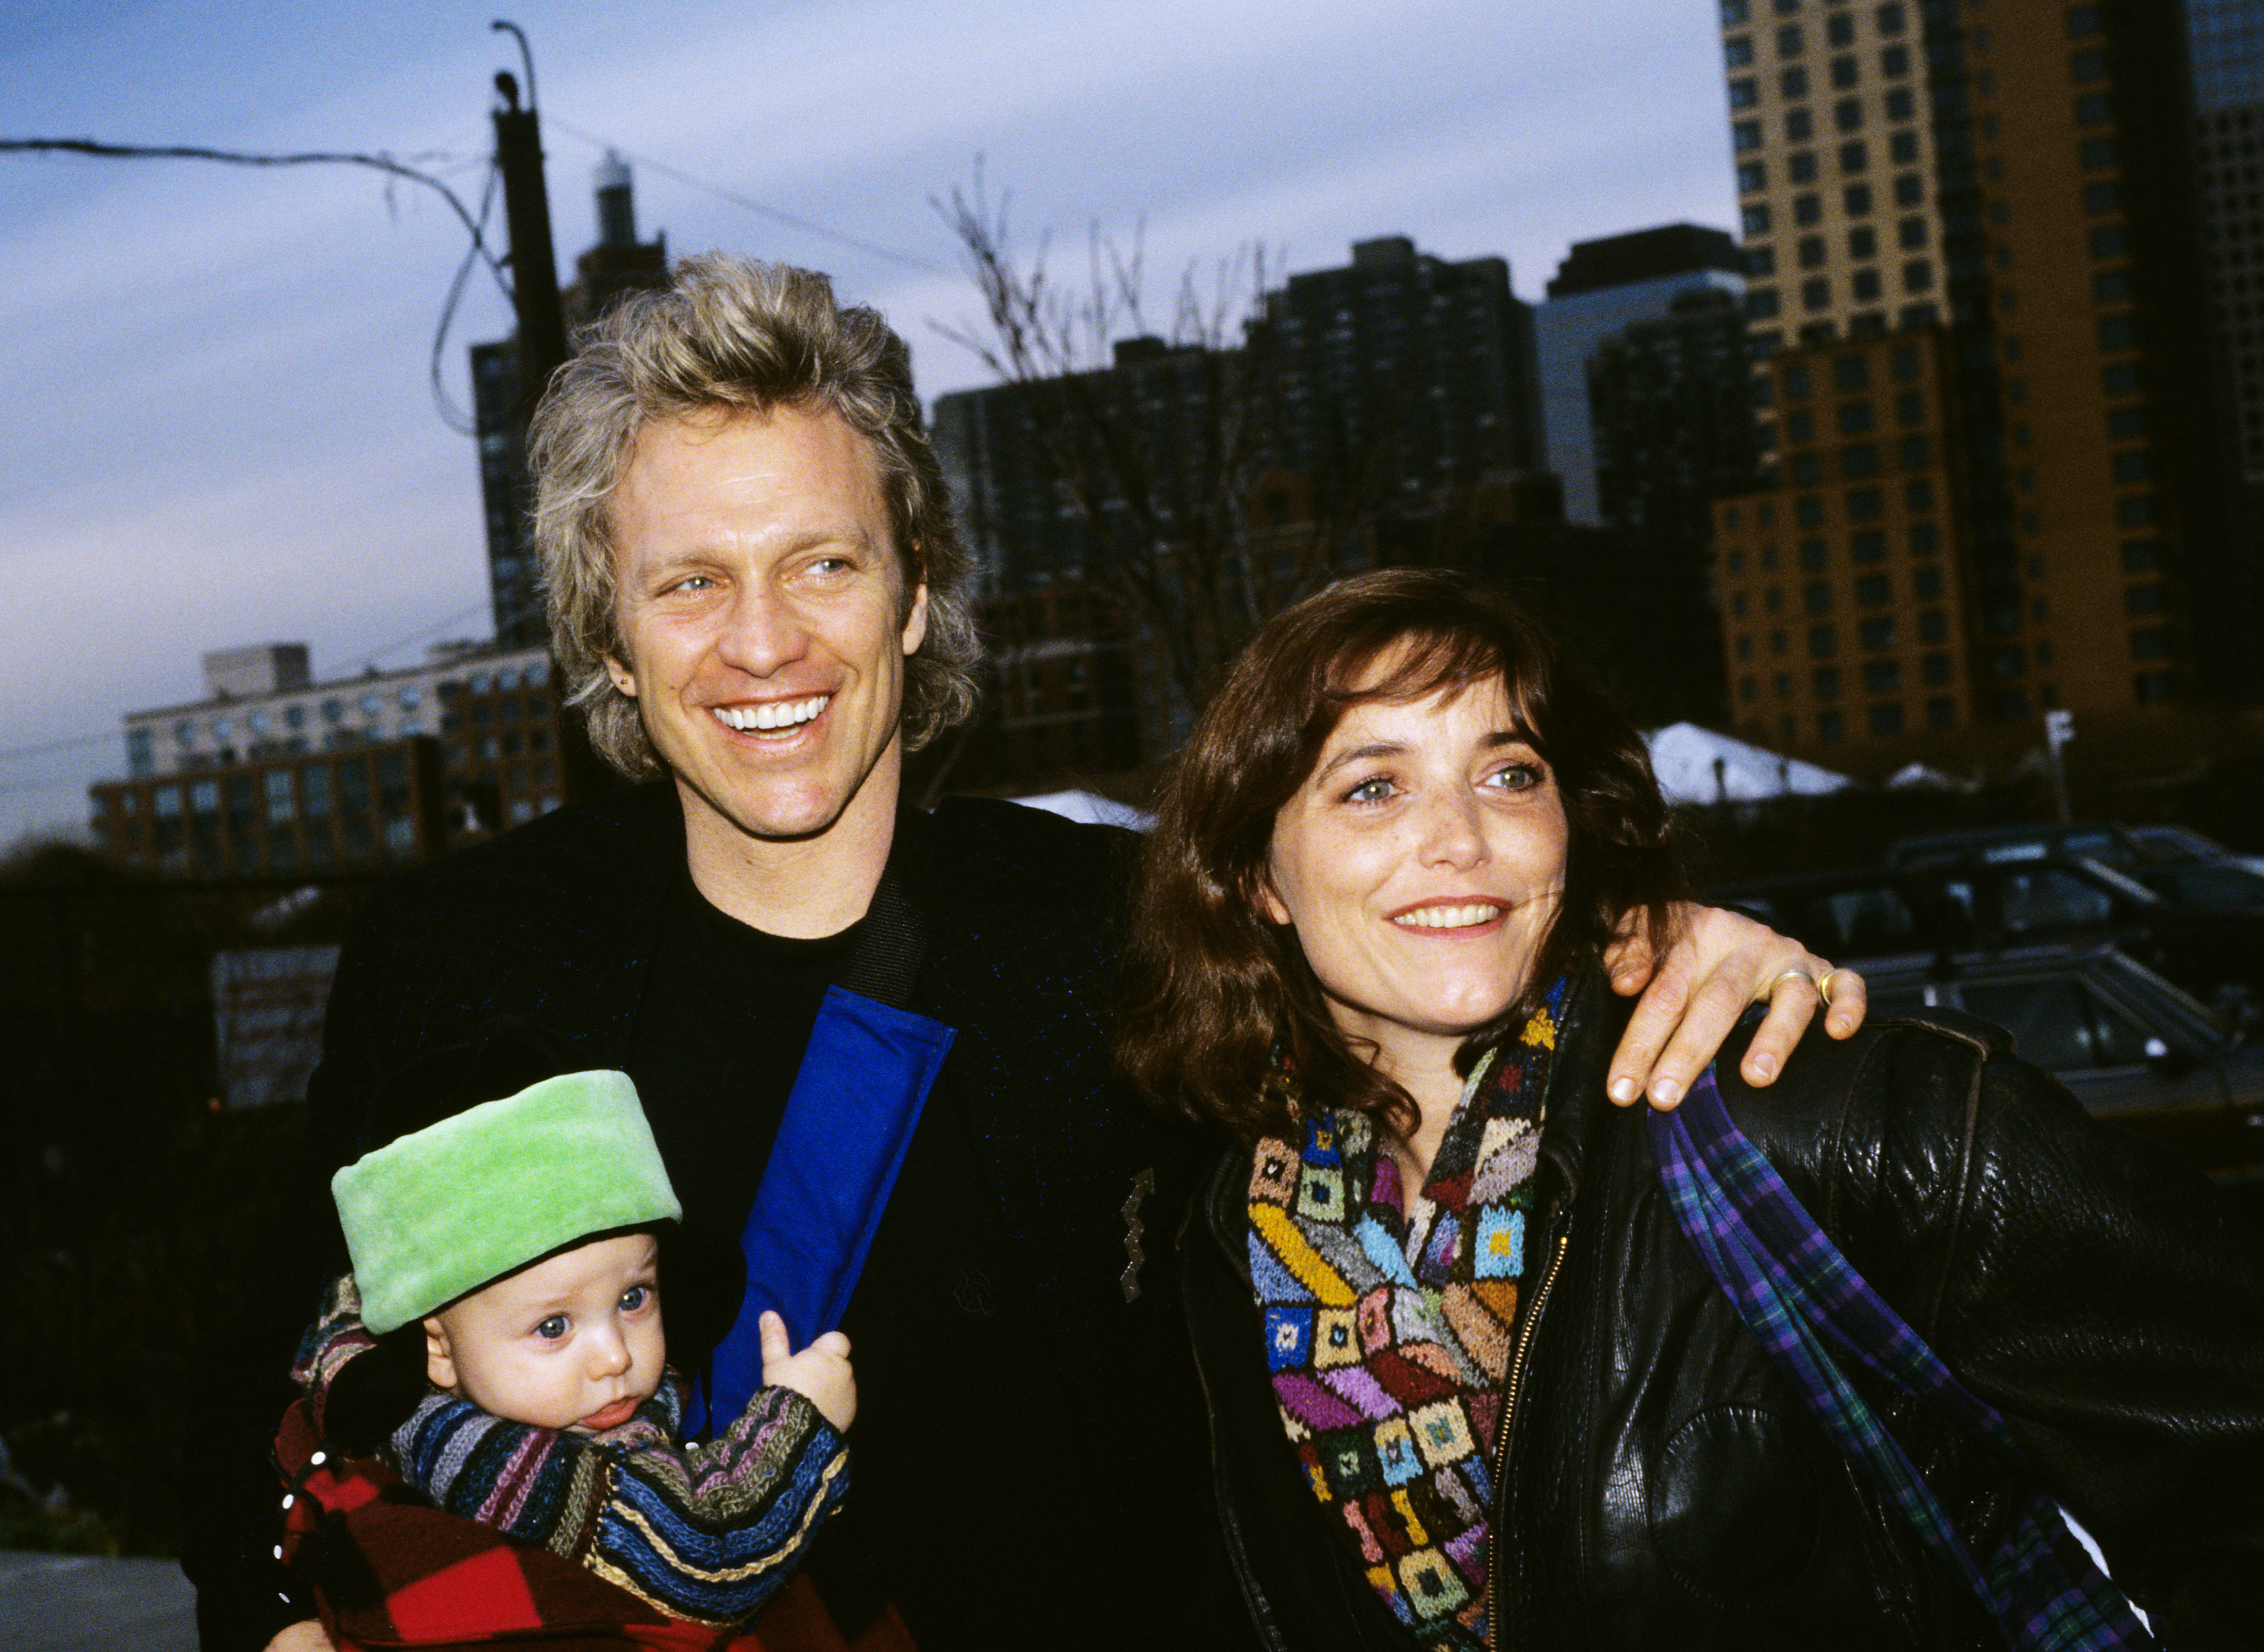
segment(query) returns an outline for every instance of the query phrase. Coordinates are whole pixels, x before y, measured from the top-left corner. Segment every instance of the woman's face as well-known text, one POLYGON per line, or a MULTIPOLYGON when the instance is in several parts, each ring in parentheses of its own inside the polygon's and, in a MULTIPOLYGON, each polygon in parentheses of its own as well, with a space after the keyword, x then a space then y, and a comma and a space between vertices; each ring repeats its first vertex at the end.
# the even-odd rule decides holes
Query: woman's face
MULTIPOLYGON (((1291 925, 1343 1032, 1375 1042, 1382 1070, 1404 1073, 1450 1054, 1468 1034, 1498 1015, 1521 991, 1561 902, 1567 855, 1567 821, 1553 775, 1527 739, 1499 679, 1403 703, 1365 702, 1353 705, 1324 743, 1314 771, 1277 815, 1269 853, 1266 910, 1274 921, 1291 925)), ((1382 681, 1390 660, 1366 678, 1382 681)))

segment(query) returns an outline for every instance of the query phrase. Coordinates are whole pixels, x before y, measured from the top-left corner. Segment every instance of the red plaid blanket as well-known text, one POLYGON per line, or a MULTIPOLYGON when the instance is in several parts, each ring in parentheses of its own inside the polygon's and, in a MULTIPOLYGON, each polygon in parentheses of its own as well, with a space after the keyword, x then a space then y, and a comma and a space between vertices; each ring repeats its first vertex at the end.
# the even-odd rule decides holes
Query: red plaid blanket
POLYGON ((843 1637, 809 1579, 798 1574, 773 1600, 754 1626, 719 1630, 671 1618, 577 1563, 439 1510, 374 1459, 340 1458, 324 1452, 302 1400, 287 1411, 276 1439, 277 1462, 287 1488, 281 1556, 316 1593, 324 1628, 341 1652, 412 1647, 425 1652, 463 1652, 501 1646, 541 1647, 547 1652, 621 1652, 628 1647, 666 1652, 916 1652, 893 1609, 852 1641, 843 1637))

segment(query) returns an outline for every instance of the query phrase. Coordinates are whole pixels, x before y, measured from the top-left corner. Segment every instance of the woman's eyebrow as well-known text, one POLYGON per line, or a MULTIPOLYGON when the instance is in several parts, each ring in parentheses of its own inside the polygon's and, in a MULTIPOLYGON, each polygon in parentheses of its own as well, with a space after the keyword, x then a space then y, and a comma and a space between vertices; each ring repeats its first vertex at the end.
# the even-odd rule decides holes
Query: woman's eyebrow
POLYGON ((1324 779, 1339 768, 1351 764, 1403 753, 1406 748, 1402 742, 1375 742, 1343 750, 1322 765, 1315 773, 1314 779, 1317 782, 1324 779))

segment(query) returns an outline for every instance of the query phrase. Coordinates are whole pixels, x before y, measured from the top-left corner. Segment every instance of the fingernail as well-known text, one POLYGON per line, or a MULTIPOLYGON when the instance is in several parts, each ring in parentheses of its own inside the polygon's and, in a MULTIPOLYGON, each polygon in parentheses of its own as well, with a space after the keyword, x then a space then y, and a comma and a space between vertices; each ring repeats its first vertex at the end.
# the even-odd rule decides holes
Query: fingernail
POLYGON ((1608 1092, 1614 1101, 1622 1105, 1630 1104, 1637 1099, 1640 1090, 1638 1083, 1633 1078, 1623 1077, 1612 1081, 1608 1088, 1608 1092))
POLYGON ((1756 1076, 1764 1081, 1774 1079, 1778 1070, 1778 1062, 1774 1056, 1763 1053, 1752 1055, 1750 1064, 1756 1076))
POLYGON ((1659 1078, 1653 1081, 1651 1090, 1651 1096, 1654 1103, 1664 1106, 1671 1106, 1678 1101, 1681 1093, 1680 1085, 1670 1078, 1659 1078))

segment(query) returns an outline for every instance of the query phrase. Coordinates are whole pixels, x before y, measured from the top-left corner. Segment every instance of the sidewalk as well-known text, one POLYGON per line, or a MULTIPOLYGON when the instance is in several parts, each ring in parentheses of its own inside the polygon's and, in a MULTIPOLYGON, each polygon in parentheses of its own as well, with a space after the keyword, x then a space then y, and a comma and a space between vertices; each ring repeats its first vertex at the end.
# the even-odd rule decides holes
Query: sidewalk
POLYGON ((0 1647, 13 1652, 113 1652, 130 1646, 139 1652, 196 1652, 192 1590, 174 1560, 98 1557, 0 1550, 0 1647))

